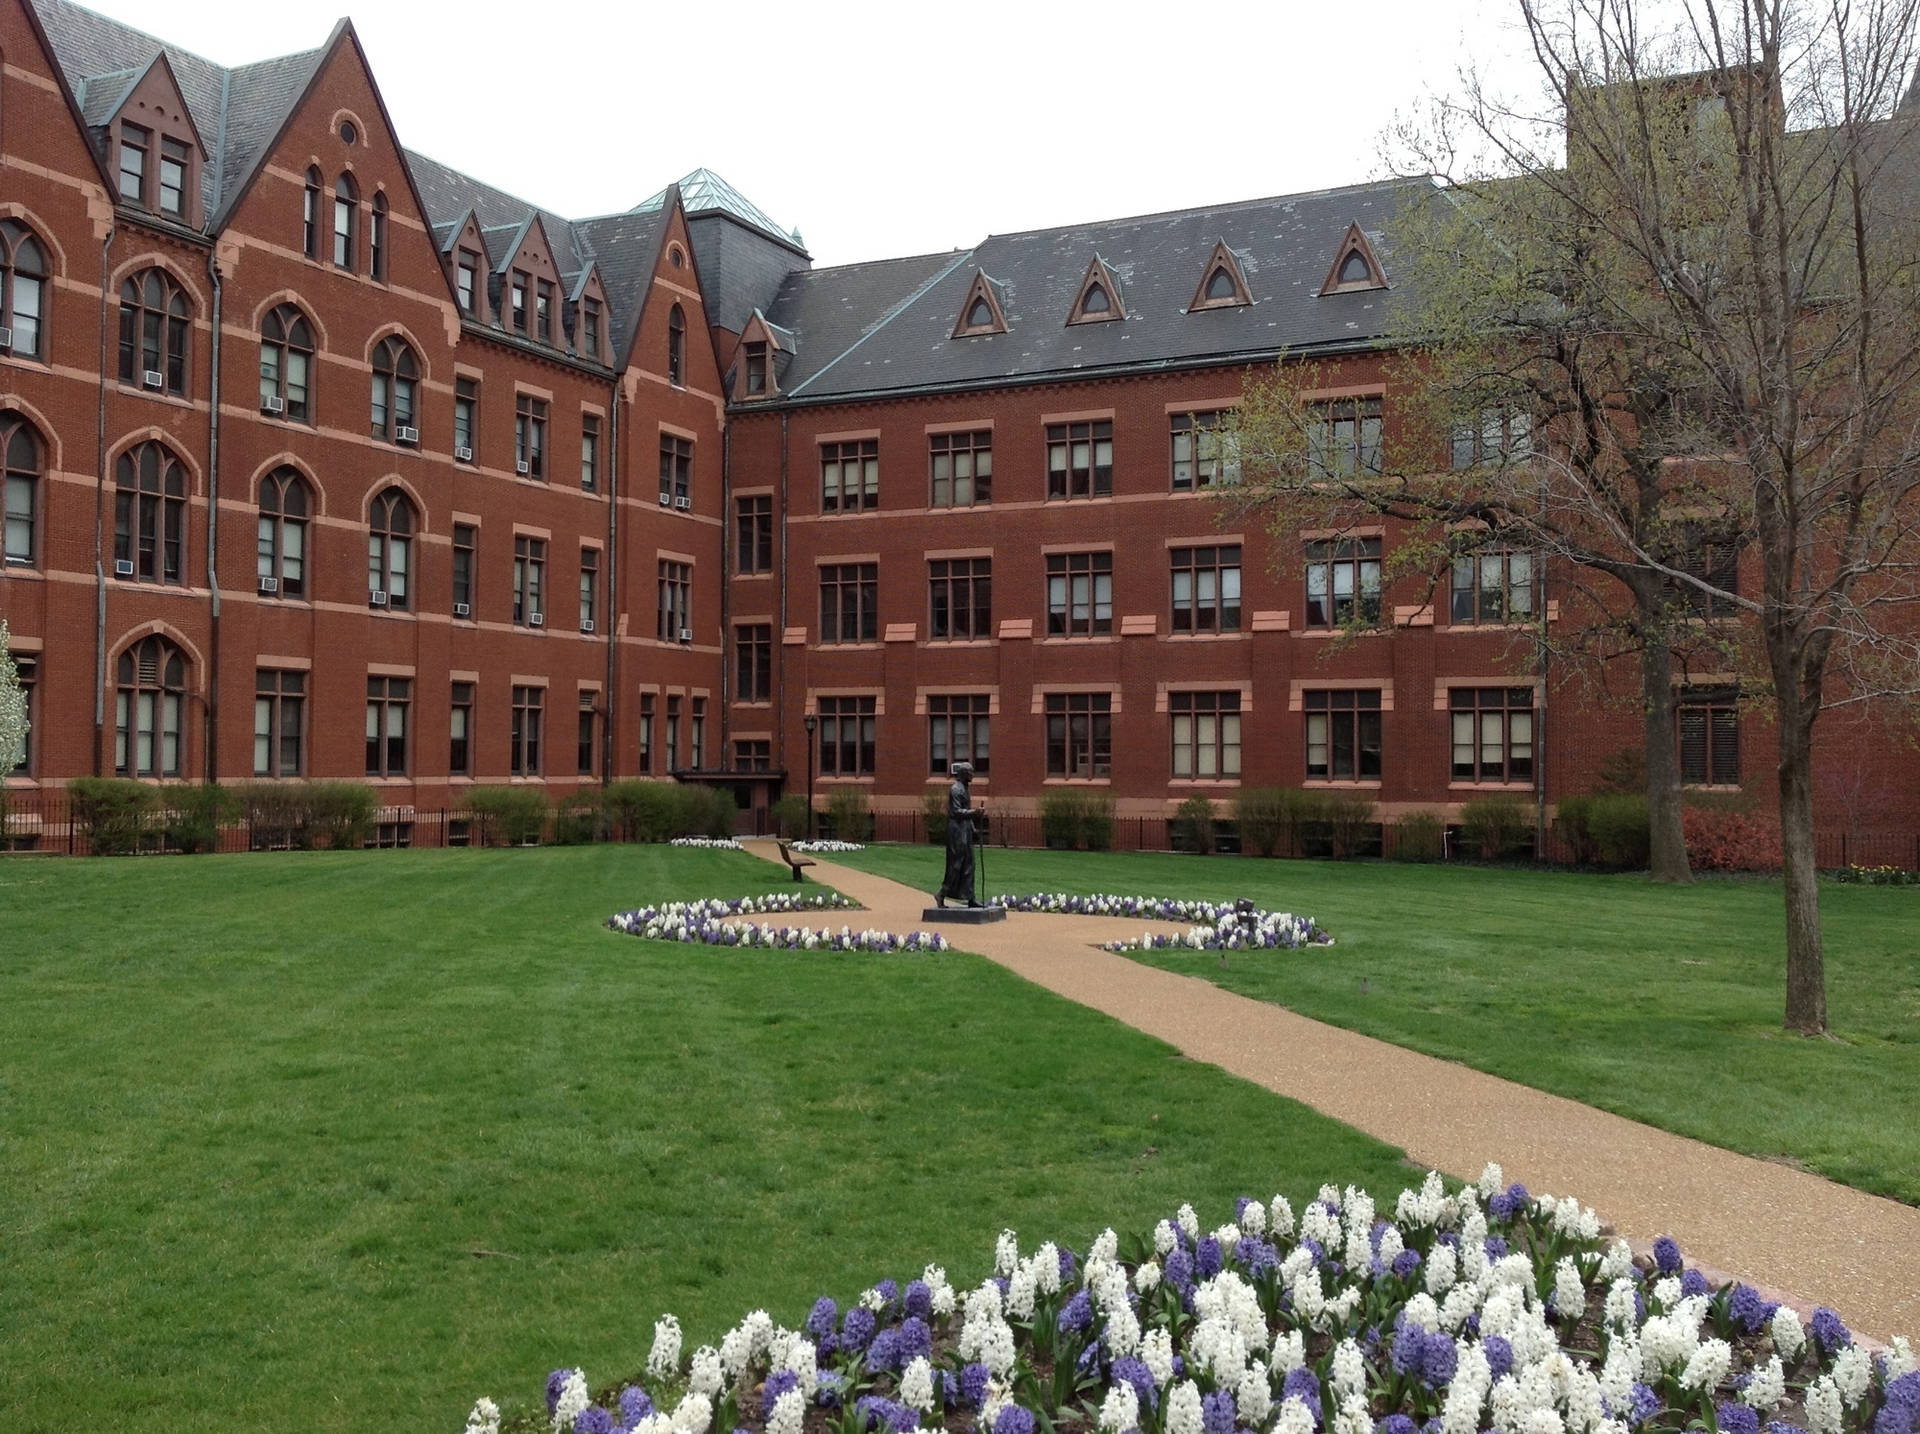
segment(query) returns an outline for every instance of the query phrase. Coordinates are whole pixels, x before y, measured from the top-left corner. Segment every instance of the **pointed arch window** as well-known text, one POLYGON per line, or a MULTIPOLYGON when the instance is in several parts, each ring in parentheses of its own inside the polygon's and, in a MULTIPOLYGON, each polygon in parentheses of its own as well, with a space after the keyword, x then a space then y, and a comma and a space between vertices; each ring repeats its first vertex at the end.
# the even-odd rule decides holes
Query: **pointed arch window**
POLYGON ((303 228, 302 249, 307 258, 318 261, 321 256, 321 238, 323 178, 318 168, 309 168, 306 175, 303 199, 303 228))
POLYGON ((977 271, 960 309, 959 318, 953 334, 955 338, 1007 332, 1008 327, 995 287, 983 271, 977 271))
POLYGON ((1111 301, 1104 287, 1097 282, 1091 285, 1084 296, 1081 308, 1083 316, 1094 315, 1106 315, 1112 312, 1111 301))
POLYGON ((129 277, 122 283, 119 337, 119 379, 123 383, 183 397, 186 391, 191 308, 187 295, 170 274, 156 266, 129 277))
POLYGON ((407 610, 410 606, 412 540, 417 524, 413 505, 401 490, 391 487, 374 498, 370 511, 369 526, 368 573, 370 605, 391 610, 407 610))
POLYGON ((1205 287, 1205 299, 1218 302, 1234 297, 1235 287, 1232 277, 1222 266, 1214 270, 1205 287))
POLYGON ((48 270, 42 246, 33 232, 18 220, 0 220, 0 329, 7 330, 8 340, 0 343, 0 354, 31 358, 43 358, 43 329, 47 291, 48 270))
POLYGON ((681 385, 684 381, 685 318, 681 305, 675 304, 670 311, 668 329, 667 365, 670 384, 681 385))
POLYGON ((4 466, 4 564, 19 566, 35 566, 39 553, 39 520, 45 452, 37 431, 22 415, 14 412, 0 412, 0 461, 4 466))
POLYGON ((157 634, 144 638, 121 654, 117 664, 115 774, 125 777, 177 777, 182 775, 183 740, 187 663, 179 649, 157 634))
POLYGON ((121 454, 116 465, 115 527, 115 577, 176 585, 185 582, 186 475, 179 458, 160 442, 150 439, 121 454))
POLYGON ((312 506, 308 486, 301 474, 289 467, 281 467, 266 475, 260 482, 258 509, 257 566, 258 592, 264 596, 301 597, 306 596, 305 573, 308 522, 312 506))
POLYGON ((1357 223, 1352 223, 1343 237, 1320 293, 1325 294, 1387 288, 1386 278, 1365 234, 1357 223))
POLYGON ((1253 301, 1237 257, 1223 240, 1216 243, 1202 272, 1201 282, 1189 306, 1189 311, 1245 306, 1253 301))
POLYGON ((373 437, 390 442, 417 443, 415 399, 419 368, 414 352, 406 342, 397 336, 388 336, 374 349, 371 388, 370 429, 373 437))
POLYGON ((1125 315, 1116 279, 1109 267, 1097 254, 1088 267, 1067 320, 1069 324, 1105 322, 1124 319, 1125 315))
POLYGON ((386 276, 388 229, 388 202, 384 193, 377 192, 371 201, 368 234, 369 258, 369 273, 375 280, 385 282, 386 276))
POLYGON ((310 383, 314 346, 311 327, 303 312, 289 303, 270 311, 263 323, 259 365, 260 383, 260 405, 262 412, 301 422, 312 422, 310 383))
POLYGON ((336 183, 333 208, 332 237, 332 259, 336 267, 350 270, 354 267, 355 231, 355 220, 357 209, 357 189, 350 174, 342 173, 336 183))
POLYGON ((965 321, 967 326, 984 328, 993 326, 993 314, 992 307, 984 297, 976 297, 968 313, 965 321))

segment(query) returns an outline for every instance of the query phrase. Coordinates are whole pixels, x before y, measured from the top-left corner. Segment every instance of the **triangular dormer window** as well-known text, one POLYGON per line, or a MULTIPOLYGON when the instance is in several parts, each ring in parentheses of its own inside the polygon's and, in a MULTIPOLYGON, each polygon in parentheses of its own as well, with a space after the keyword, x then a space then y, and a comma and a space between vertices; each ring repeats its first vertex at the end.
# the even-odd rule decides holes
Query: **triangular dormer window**
POLYGON ((1086 271, 1067 323, 1074 324, 1119 320, 1125 317, 1116 278, 1101 258, 1096 255, 1086 271))
POLYGON ((1320 293, 1325 294, 1387 288, 1386 276, 1372 250, 1364 231, 1355 223, 1350 225, 1341 242, 1320 293))
POLYGON ((995 284, 981 271, 977 271, 960 310, 959 319, 953 332, 955 338, 1007 332, 1007 325, 995 284))
POLYGON ((1189 307, 1189 311, 1251 305, 1252 299, 1237 257, 1222 240, 1216 243, 1204 269, 1200 285, 1189 307))

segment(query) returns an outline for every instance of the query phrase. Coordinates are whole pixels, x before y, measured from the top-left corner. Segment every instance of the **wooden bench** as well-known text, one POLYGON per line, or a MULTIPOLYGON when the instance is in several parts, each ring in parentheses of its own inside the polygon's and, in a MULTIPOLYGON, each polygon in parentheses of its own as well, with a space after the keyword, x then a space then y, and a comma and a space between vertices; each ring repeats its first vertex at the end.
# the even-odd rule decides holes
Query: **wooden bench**
POLYGON ((816 865, 814 861, 803 856, 797 856, 791 852, 786 842, 776 839, 776 845, 781 858, 791 868, 793 880, 797 883, 805 881, 802 869, 816 865))

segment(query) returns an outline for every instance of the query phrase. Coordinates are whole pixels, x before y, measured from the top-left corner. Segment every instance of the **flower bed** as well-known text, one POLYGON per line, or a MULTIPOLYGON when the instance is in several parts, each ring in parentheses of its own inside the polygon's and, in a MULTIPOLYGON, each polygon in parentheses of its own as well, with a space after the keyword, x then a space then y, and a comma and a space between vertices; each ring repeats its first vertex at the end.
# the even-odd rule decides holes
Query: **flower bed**
POLYGON ((1888 865, 1872 867, 1850 865, 1830 873, 1835 882, 1881 886, 1911 886, 1920 885, 1920 872, 1913 869, 1888 865))
POLYGON ((815 951, 920 952, 951 950, 947 940, 937 933, 921 931, 897 934, 870 928, 857 930, 845 925, 837 931, 725 920, 730 917, 794 911, 856 909, 858 904, 835 892, 797 894, 778 892, 751 897, 707 899, 645 907, 611 916, 606 924, 614 930, 649 939, 715 946, 815 951))
MULTIPOLYGON (((1012 1230, 998 1238, 991 1277, 963 1295, 934 1264, 903 1286, 884 1278, 842 1312, 823 1296, 797 1331, 756 1309, 718 1343, 685 1353, 679 1324, 670 1314, 657 1322, 644 1380, 594 1396, 580 1370, 555 1370, 546 1387, 546 1419, 517 1426, 580 1434, 901 1434, 920 1429, 966 1434, 1670 1434, 1696 1429, 1741 1434, 1879 1434, 1913 1434, 1920 1421, 1920 1372, 1906 1340, 1870 1356, 1830 1310, 1816 1310, 1809 1325, 1742 1284, 1713 1288, 1667 1238, 1641 1263, 1574 1199, 1532 1198, 1490 1164, 1477 1187, 1449 1196, 1437 1174, 1399 1195, 1388 1217, 1364 1191, 1325 1186, 1297 1219, 1287 1200, 1238 1201, 1234 1221, 1207 1231, 1189 1206, 1125 1241, 1107 1229, 1082 1257, 1049 1242, 1022 1256, 1012 1230)), ((469 1416, 468 1434, 498 1432, 498 1409, 483 1399, 469 1416)))
POLYGON ((720 838, 705 836, 683 836, 670 839, 669 845, 676 847, 711 849, 740 850, 744 849, 739 841, 733 838, 720 838))
POLYGON ((1114 951, 1181 949, 1204 950, 1294 949, 1310 945, 1332 945, 1332 937, 1311 918, 1257 909, 1242 914, 1233 903, 1104 894, 1033 893, 990 897, 988 904, 1013 911, 1092 915, 1194 923, 1187 932, 1178 935, 1144 934, 1138 939, 1104 943, 1102 948, 1114 951))
POLYGON ((808 840, 789 843, 789 849, 805 853, 849 853, 862 851, 866 848, 863 843, 850 842, 831 839, 808 840))

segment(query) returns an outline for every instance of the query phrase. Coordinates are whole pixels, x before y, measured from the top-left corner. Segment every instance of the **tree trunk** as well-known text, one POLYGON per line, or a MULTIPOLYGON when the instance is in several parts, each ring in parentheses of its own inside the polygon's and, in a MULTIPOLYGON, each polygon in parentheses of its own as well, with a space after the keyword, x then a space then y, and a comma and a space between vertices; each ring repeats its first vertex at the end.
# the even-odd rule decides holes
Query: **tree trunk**
POLYGON ((1658 883, 1690 884, 1692 878, 1684 840, 1678 761, 1674 733, 1674 702, 1671 675, 1671 653, 1657 629, 1648 624, 1641 652, 1643 692, 1645 769, 1650 835, 1650 879, 1658 883))
POLYGON ((1821 1035, 1827 1031, 1823 949, 1820 921, 1814 836, 1811 765, 1811 721, 1797 692, 1790 697, 1784 692, 1780 696, 1779 758, 1778 771, 1786 934, 1786 1030, 1807 1035, 1821 1035))

